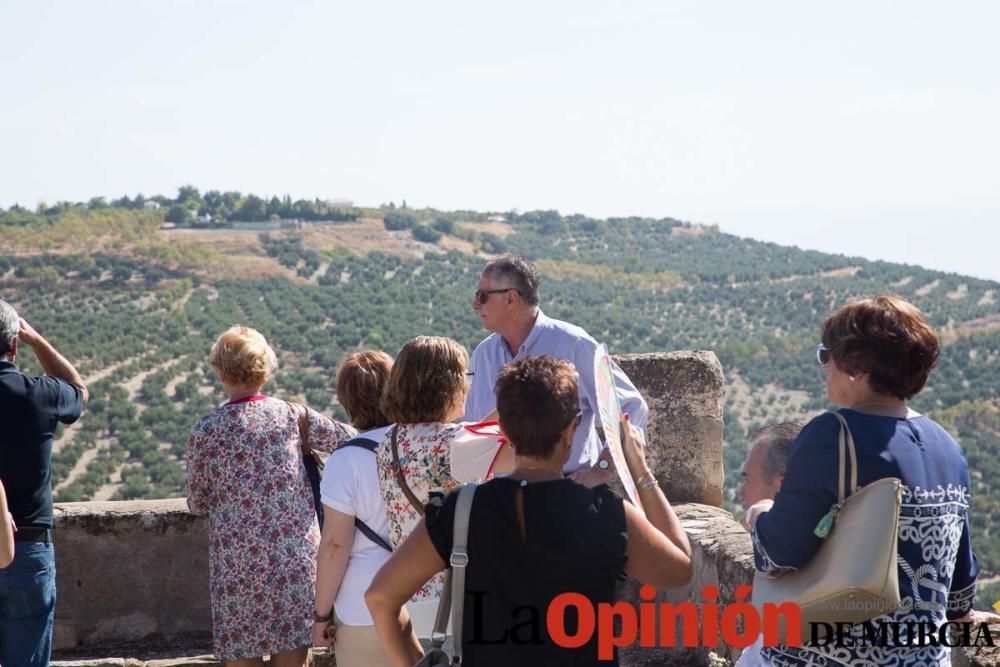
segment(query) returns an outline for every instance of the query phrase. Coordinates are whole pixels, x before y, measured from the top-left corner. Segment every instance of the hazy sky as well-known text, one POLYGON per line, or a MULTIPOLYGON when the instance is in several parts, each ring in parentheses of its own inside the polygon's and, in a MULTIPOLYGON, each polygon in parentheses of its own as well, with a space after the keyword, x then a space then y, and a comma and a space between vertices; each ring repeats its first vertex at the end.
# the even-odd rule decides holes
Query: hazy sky
POLYGON ((802 247, 901 261, 1000 280, 1000 2, 780 2, 640 1, 423 2, 92 1, 0 2, 0 205, 175 192, 179 185, 301 197, 348 198, 366 206, 406 199, 410 205, 489 210, 556 208, 565 213, 665 216, 718 225, 723 231, 802 247))

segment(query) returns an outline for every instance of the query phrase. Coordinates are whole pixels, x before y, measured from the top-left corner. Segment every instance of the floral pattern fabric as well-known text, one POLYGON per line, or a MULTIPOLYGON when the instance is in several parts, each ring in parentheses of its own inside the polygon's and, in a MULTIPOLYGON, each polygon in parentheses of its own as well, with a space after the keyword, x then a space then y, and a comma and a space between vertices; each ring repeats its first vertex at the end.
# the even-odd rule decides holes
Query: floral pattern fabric
MULTIPOLYGON (((226 404, 198 422, 189 438, 187 454, 188 506, 193 513, 208 516, 210 584, 215 655, 223 661, 259 657, 310 645, 317 553, 320 536, 313 498, 302 460, 298 418, 286 402, 265 396, 255 400, 226 404)), ((309 410, 309 442, 314 450, 329 452, 354 435, 354 429, 309 410)))
MULTIPOLYGON (((489 437, 469 439, 463 423, 398 424, 398 450, 400 465, 407 484, 417 499, 426 504, 431 492, 449 492, 467 481, 481 481, 488 471, 488 466, 477 475, 466 479, 457 479, 452 474, 452 447, 457 446, 467 449, 495 451, 499 441, 489 437), (462 445, 454 444, 461 439, 462 445)), ((394 430, 390 429, 376 451, 379 480, 390 526, 389 539, 394 547, 398 547, 419 523, 421 516, 412 506, 396 480, 391 443, 394 430)), ((443 571, 434 577, 417 591, 411 600, 415 602, 439 599, 445 577, 443 571)), ((492 455, 481 460, 491 460, 492 455)))

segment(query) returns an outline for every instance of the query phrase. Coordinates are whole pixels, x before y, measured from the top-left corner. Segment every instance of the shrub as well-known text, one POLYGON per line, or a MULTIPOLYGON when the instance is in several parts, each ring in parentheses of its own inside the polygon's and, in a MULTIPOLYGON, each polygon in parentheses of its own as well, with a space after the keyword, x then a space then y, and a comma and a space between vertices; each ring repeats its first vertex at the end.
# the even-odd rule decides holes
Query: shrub
POLYGON ((390 211, 385 214, 384 221, 385 229, 391 231, 398 231, 413 228, 417 223, 417 219, 412 213, 400 211, 390 211))
POLYGON ((442 233, 436 229, 426 225, 418 225, 412 228, 412 234, 415 240, 430 243, 437 243, 442 237, 442 233))

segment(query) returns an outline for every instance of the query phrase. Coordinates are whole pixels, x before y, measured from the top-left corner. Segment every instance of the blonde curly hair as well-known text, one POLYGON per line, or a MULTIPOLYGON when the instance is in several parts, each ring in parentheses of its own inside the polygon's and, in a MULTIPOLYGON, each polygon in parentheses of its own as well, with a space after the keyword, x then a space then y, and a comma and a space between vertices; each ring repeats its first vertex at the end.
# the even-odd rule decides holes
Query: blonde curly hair
POLYGON ((278 367, 276 355, 262 334, 253 328, 238 325, 232 327, 219 336, 211 350, 209 360, 223 382, 233 385, 251 386, 264 384, 278 367))

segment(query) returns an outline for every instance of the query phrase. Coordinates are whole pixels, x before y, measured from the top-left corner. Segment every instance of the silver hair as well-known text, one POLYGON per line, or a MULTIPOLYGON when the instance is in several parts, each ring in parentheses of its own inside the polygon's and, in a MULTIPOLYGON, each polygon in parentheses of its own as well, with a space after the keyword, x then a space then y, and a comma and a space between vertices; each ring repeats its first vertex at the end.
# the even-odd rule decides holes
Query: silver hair
POLYGON ((516 255, 508 254, 487 263, 484 267, 481 275, 487 276, 490 280, 508 284, 519 293, 523 301, 529 306, 537 306, 539 302, 538 293, 539 278, 536 267, 525 257, 516 255))
POLYGON ((750 449, 763 444, 767 447, 762 467, 766 482, 769 483, 778 477, 784 477, 791 448, 804 425, 796 422, 790 422, 766 426, 752 433, 748 440, 750 449))
POLYGON ((11 304, 0 298, 0 358, 8 357, 19 334, 19 328, 20 320, 17 312, 11 304))

